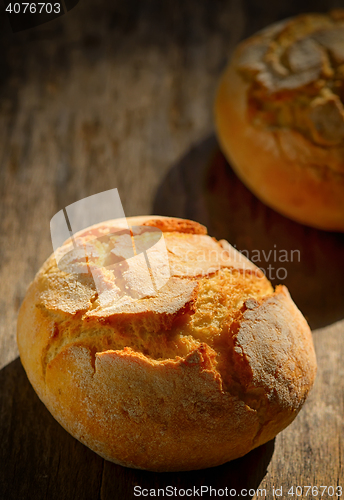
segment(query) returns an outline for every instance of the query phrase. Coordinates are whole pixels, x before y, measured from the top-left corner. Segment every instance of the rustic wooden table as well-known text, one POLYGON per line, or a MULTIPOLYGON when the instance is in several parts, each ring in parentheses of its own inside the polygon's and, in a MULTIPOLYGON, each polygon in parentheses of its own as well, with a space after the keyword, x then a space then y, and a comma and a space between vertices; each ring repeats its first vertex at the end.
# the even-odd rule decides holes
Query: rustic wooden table
MULTIPOLYGON (((340 6, 341 1, 191 0, 160 1, 156 0, 100 0, 96 2, 83 0, 67 15, 34 29, 13 34, 3 10, 0 15, 0 311, 0 497, 6 500, 132 499, 134 485, 150 488, 208 486, 232 489, 266 489, 266 498, 296 498, 296 486, 344 486, 343 444, 344 418, 344 235, 317 231, 288 221, 257 201, 237 179, 219 151, 213 133, 212 103, 218 77, 235 44, 242 38, 274 21, 300 12, 340 6), (284 281, 313 328, 319 368, 315 386, 301 413, 292 425, 271 442, 240 459, 216 468, 198 472, 161 474, 126 469, 105 461, 71 437, 55 422, 33 391, 19 360, 15 337, 17 312, 29 282, 52 250, 49 227, 50 218, 63 207, 81 198, 115 187, 119 189, 126 215, 153 213, 190 217, 207 224, 212 235, 227 239, 241 250, 267 252, 272 248, 300 251, 300 259, 283 264, 287 272, 284 281), (287 494, 293 485, 294 496, 287 494)), ((299 498, 310 498, 305 489, 299 498)), ((263 267, 274 261, 264 258, 263 267)), ((331 489, 322 496, 330 499, 331 489)))

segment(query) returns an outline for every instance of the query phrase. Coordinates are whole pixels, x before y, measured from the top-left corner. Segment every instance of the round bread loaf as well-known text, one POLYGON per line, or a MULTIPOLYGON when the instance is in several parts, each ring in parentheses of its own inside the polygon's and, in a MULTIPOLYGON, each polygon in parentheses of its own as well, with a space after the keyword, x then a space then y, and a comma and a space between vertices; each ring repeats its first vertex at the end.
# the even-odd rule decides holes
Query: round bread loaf
POLYGON ((216 97, 215 111, 218 135, 222 149, 239 177, 255 195, 268 205, 285 215, 304 224, 327 230, 344 231, 344 10, 338 10, 327 14, 305 14, 284 21, 269 27, 239 44, 221 80, 216 97))
POLYGON ((218 465, 241 456, 271 439, 295 418, 313 384, 316 371, 316 361, 310 329, 283 285, 274 289, 261 271, 225 241, 217 241, 206 234, 206 228, 198 223, 180 219, 148 216, 127 219, 132 233, 127 232, 124 220, 112 220, 92 227, 75 235, 73 244, 69 241, 46 261, 30 286, 20 310, 18 322, 18 344, 22 363, 37 394, 59 423, 76 438, 106 459, 122 465, 156 471, 192 470, 218 465), (146 248, 149 262, 149 273, 162 272, 163 248, 167 251, 170 275, 163 286, 138 297, 135 284, 143 285, 144 265, 135 266, 135 257, 127 259, 133 239, 135 248, 146 248), (149 253, 149 239, 156 229, 160 229, 163 245, 149 253), (74 248, 88 247, 88 262, 83 263, 74 248), (61 265, 61 255, 67 255, 68 267, 61 265))

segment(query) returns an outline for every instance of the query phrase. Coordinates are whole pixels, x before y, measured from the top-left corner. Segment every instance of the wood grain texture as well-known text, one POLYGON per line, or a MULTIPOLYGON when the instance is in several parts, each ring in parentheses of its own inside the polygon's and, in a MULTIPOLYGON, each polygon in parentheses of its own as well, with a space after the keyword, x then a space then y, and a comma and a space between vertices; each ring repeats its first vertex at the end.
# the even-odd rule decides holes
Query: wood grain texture
POLYGON ((343 235, 317 232, 286 220, 264 207, 238 182, 221 156, 211 135, 213 128, 212 105, 218 78, 235 44, 242 38, 276 20, 302 12, 339 7, 342 1, 270 0, 179 0, 162 2, 157 0, 82 0, 68 15, 34 29, 12 34, 3 10, 0 14, 0 314, 0 499, 131 499, 135 484, 155 488, 171 485, 182 488, 203 485, 233 488, 267 487, 267 498, 272 498, 272 486, 307 484, 344 484, 343 471, 343 337, 343 235), (298 304, 316 330, 314 334, 319 364, 319 371, 315 387, 301 414, 292 425, 272 442, 233 462, 212 470, 177 474, 156 474, 122 468, 103 460, 68 435, 53 419, 34 393, 19 362, 15 338, 17 312, 29 282, 52 250, 49 227, 50 218, 63 207, 83 197, 115 187, 119 189, 126 216, 148 213, 158 210, 169 215, 190 217, 206 223, 214 236, 228 239, 240 249, 268 249, 275 244, 291 249, 301 248, 301 265, 289 265, 287 283, 298 304))
MULTIPOLYGON (((314 388, 306 404, 294 423, 276 438, 275 452, 266 476, 260 486, 271 492, 273 487, 283 486, 283 498, 288 498, 287 491, 292 486, 319 485, 343 485, 344 481, 343 445, 344 427, 344 369, 342 360, 344 355, 344 320, 329 327, 314 332, 314 339, 318 362, 318 373, 314 388)), ((331 498, 327 491, 323 497, 331 498)), ((299 498, 309 498, 304 494, 299 498)))

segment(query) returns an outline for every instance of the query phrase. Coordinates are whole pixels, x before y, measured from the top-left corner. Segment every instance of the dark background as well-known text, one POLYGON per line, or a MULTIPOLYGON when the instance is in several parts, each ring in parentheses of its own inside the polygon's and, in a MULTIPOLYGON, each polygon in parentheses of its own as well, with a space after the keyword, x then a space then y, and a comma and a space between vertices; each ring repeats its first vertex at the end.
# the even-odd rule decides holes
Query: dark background
POLYGON ((35 28, 13 33, 3 5, 0 11, 0 407, 0 499, 133 499, 133 486, 162 487, 169 484, 180 487, 207 485, 219 488, 267 488, 267 498, 272 498, 272 485, 286 489, 293 485, 344 485, 342 455, 344 374, 343 369, 343 235, 313 230, 287 220, 258 202, 237 179, 219 152, 214 138, 213 103, 218 79, 235 45, 242 39, 271 23, 302 12, 323 11, 344 6, 341 1, 187 0, 166 1, 130 0, 95 1, 82 0, 67 14, 35 28), (272 442, 235 461, 212 470, 177 474, 157 474, 126 469, 103 460, 71 437, 56 423, 35 395, 20 364, 15 338, 17 312, 29 282, 52 250, 49 223, 54 214, 70 203, 110 188, 118 188, 126 216, 157 212, 163 214, 190 217, 208 224, 210 233, 219 238, 227 238, 239 248, 298 248, 302 250, 301 265, 288 267, 287 283, 295 300, 313 326, 319 366, 316 385, 302 412, 293 424, 272 442))

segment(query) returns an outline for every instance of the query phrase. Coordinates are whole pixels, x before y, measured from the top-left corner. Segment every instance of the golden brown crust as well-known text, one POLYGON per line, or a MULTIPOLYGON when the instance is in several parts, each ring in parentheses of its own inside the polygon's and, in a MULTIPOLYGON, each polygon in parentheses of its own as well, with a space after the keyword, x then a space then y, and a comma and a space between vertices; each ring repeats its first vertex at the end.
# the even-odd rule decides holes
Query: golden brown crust
MULTIPOLYGON (((243 455, 273 437, 293 420, 300 409, 314 381, 316 364, 311 334, 308 325, 292 301, 285 287, 280 287, 274 292, 267 279, 225 242, 218 243, 204 234, 195 234, 193 225, 160 218, 168 229, 164 234, 169 255, 178 258, 184 273, 172 277, 156 296, 114 304, 104 308, 97 304, 96 290, 88 275, 68 274, 58 268, 53 256, 46 262, 31 285, 20 310, 18 321, 18 344, 23 365, 37 393, 56 419, 75 437, 105 458, 126 466, 160 471, 173 470, 188 470, 214 466, 243 455), (202 255, 202 272, 195 274, 193 261, 202 255), (215 260, 218 266, 216 270, 206 270, 205 262, 212 268, 215 260), (177 249, 178 244, 182 250, 182 259, 177 249)), ((110 221, 95 228, 103 235, 118 225, 118 221, 110 221)), ((146 224, 147 219, 128 218, 130 226, 146 224)), ((80 234, 77 238, 89 238, 94 228, 80 234)), ((103 238, 102 243, 108 249, 108 240, 103 238)))
MULTIPOLYGON (((144 226, 155 227, 159 229, 163 232, 175 232, 193 234, 207 234, 207 228, 199 223, 191 220, 177 218, 173 217, 159 216, 149 215, 151 216, 138 216, 122 219, 116 219, 116 226, 119 228, 128 228, 128 220, 130 220, 130 226, 144 226)), ((103 228, 107 226, 113 227, 113 220, 111 221, 106 221, 99 224, 96 224, 90 228, 95 229, 99 227, 103 228)), ((77 232, 77 235, 82 234, 85 230, 77 232)))
POLYGON ((193 234, 207 234, 207 228, 199 223, 192 221, 183 219, 169 218, 157 218, 153 219, 149 219, 141 224, 147 226, 156 227, 163 232, 175 232, 193 234))
POLYGON ((299 16, 271 26, 241 43, 236 50, 219 86, 215 109, 218 133, 222 147, 238 174, 248 187, 263 201, 282 213, 300 222, 324 229, 344 231, 344 53, 344 11, 337 10, 328 14, 308 14, 299 16))

